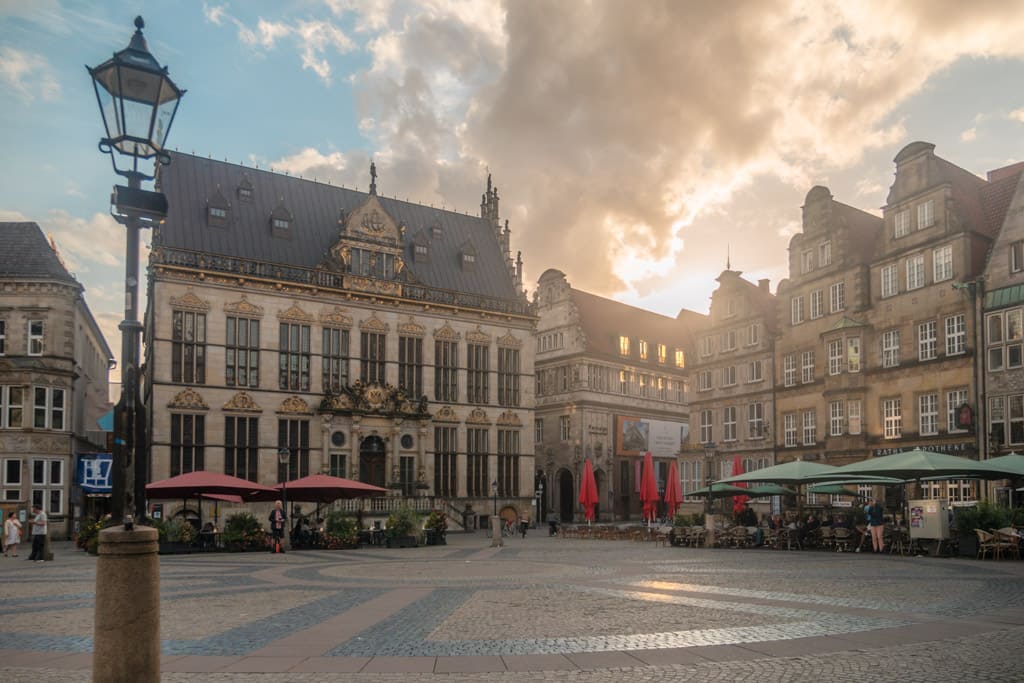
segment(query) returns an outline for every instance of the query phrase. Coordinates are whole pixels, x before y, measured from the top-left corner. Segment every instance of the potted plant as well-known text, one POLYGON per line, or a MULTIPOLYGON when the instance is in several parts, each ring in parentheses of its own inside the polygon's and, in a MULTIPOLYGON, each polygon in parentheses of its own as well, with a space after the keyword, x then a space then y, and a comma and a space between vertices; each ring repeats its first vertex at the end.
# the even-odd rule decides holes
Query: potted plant
POLYGON ((177 554, 190 552, 190 546, 195 537, 195 531, 187 520, 176 517, 157 523, 159 550, 160 554, 177 554))
POLYGON ((257 519, 250 512, 241 512, 228 517, 221 535, 222 544, 228 550, 234 552, 256 550, 264 550, 266 546, 266 533, 257 519))
POLYGON ((424 525, 426 545, 446 545, 447 517, 443 512, 438 510, 433 510, 427 517, 424 525))
POLYGON ((325 535, 325 544, 328 549, 345 549, 358 547, 358 538, 359 528, 356 518, 337 510, 331 512, 326 519, 324 531, 325 535))
POLYGON ((417 534, 419 527, 419 521, 417 513, 407 505, 403 505, 391 513, 387 519, 384 533, 388 547, 416 547, 418 543, 417 534))

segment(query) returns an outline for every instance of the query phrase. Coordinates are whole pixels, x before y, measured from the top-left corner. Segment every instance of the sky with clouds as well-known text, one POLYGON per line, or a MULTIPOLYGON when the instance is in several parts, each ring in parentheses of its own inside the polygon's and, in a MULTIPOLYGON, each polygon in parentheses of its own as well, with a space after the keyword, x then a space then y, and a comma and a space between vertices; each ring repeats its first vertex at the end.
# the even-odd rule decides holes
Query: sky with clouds
POLYGON ((717 2, 586 0, 457 1, 453 0, 248 0, 244 1, 0 0, 0 136, 5 162, 0 168, 0 220, 33 220, 54 237, 116 352, 123 304, 123 232, 108 215, 109 188, 119 180, 97 148, 101 125, 85 64, 96 65, 127 45, 136 13, 144 16, 150 49, 186 93, 169 137, 169 145, 185 151, 366 189, 369 159, 376 160, 380 193, 475 213, 490 170, 512 230, 512 248, 523 252, 528 288, 547 268, 559 268, 576 287, 672 316, 683 307, 706 313, 715 278, 727 262, 753 280, 786 278, 787 243, 800 224, 800 206, 812 185, 827 185, 838 200, 873 212, 884 204, 897 151, 913 140, 935 142, 937 154, 979 175, 1024 157, 1024 0, 807 0, 721 0, 717 2))

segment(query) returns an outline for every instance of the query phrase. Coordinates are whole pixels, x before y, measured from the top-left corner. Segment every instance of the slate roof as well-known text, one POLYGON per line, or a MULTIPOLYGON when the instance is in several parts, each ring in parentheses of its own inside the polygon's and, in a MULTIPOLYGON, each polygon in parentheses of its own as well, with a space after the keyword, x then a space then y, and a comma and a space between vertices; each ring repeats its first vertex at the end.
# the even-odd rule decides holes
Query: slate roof
POLYGON ((75 279, 60 261, 40 227, 35 222, 0 222, 0 278, 9 279, 55 280, 63 282, 77 284, 75 279))
MULTIPOLYGON (((339 241, 339 216, 342 209, 348 214, 368 200, 368 193, 173 151, 170 165, 160 168, 159 189, 168 197, 169 215, 160 229, 160 246, 313 269, 325 261, 329 248, 339 241), (226 227, 212 227, 207 224, 207 201, 218 197, 218 192, 231 203, 226 227), (291 238, 275 237, 270 226, 270 214, 282 205, 292 216, 291 238), (241 201, 237 190, 241 185, 251 189, 251 201, 241 201)), ((502 299, 526 300, 517 289, 507 264, 507 257, 489 220, 377 195, 382 206, 398 224, 405 224, 403 259, 415 282, 430 287, 502 299), (413 260, 413 237, 422 232, 429 240, 429 259, 413 260), (474 268, 462 269, 460 256, 465 245, 472 245, 476 253, 474 268)))

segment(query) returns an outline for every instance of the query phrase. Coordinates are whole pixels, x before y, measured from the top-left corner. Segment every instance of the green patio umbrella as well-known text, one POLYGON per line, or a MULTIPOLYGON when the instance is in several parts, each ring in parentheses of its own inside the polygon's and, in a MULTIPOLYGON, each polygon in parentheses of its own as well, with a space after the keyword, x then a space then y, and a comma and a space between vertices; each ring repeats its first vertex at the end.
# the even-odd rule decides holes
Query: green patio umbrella
POLYGON ((1015 474, 1007 475, 1007 478, 1020 478, 1024 477, 1024 455, 1022 455, 1011 452, 1011 453, 986 460, 984 462, 991 466, 996 466, 1002 468, 1009 468, 1013 470, 1015 474))
POLYGON ((857 475, 867 475, 892 477, 906 481, 931 478, 952 477, 998 479, 1014 475, 1014 467, 1010 465, 992 465, 990 461, 977 461, 962 457, 918 449, 891 455, 867 459, 838 468, 832 473, 836 477, 826 476, 823 480, 837 479, 857 475))
POLYGON ((749 490, 745 488, 715 482, 709 487, 704 487, 691 492, 687 494, 688 496, 701 497, 708 497, 710 488, 710 495, 711 499, 729 497, 736 495, 749 495, 749 490))
POLYGON ((861 497, 858 491, 848 489, 839 484, 832 484, 826 483, 812 485, 807 488, 808 493, 827 495, 838 495, 854 497, 861 497))
POLYGON ((795 495, 798 491, 775 484, 764 484, 759 486, 753 486, 745 490, 747 495, 752 498, 768 497, 778 495, 795 495))
POLYGON ((823 476, 826 477, 840 469, 830 465, 807 461, 797 460, 725 478, 715 483, 768 482, 780 484, 796 484, 820 480, 823 476))

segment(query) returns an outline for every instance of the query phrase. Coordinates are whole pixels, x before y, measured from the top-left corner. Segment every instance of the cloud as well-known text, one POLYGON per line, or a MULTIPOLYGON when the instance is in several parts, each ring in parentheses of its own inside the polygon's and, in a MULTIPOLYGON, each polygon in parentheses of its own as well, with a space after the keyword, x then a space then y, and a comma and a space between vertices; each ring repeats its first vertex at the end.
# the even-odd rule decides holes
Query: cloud
POLYGON ((60 254, 68 269, 79 277, 90 274, 106 274, 111 269, 123 268, 123 256, 125 245, 125 231, 109 214, 97 213, 88 219, 78 218, 63 210, 54 209, 49 212, 45 220, 38 221, 45 234, 52 235, 57 244, 60 254))
POLYGON ((22 101, 30 103, 37 98, 47 101, 57 100, 60 94, 60 87, 55 71, 46 58, 40 55, 5 46, 0 48, 0 84, 3 84, 16 94, 22 101))
POLYGON ((975 140, 977 136, 977 127, 972 127, 965 130, 959 136, 961 141, 966 142, 970 142, 975 140))
POLYGON ((1024 108, 1020 108, 1012 111, 1008 114, 1008 118, 1019 122, 1024 123, 1024 108))

